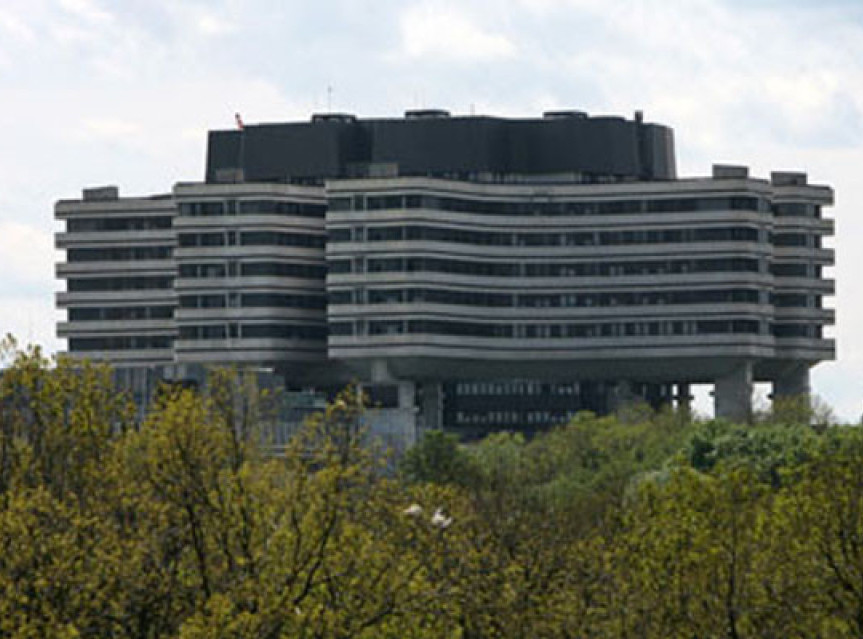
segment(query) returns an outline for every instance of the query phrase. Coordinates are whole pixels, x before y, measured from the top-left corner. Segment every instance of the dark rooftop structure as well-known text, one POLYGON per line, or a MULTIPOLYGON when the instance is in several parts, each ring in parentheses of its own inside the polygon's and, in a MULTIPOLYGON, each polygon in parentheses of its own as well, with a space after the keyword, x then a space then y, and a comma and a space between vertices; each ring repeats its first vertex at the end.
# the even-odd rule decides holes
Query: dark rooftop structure
POLYGON ((676 175, 672 129, 665 126, 644 122, 639 111, 631 121, 620 117, 591 117, 580 111, 549 111, 541 118, 515 119, 481 116, 451 116, 447 111, 430 109, 405 112, 405 118, 361 119, 346 113, 315 114, 309 122, 252 125, 240 130, 211 131, 209 135, 206 178, 208 183, 239 182, 319 183, 326 179, 353 177, 414 176, 443 177, 473 180, 507 181, 507 176, 556 175, 579 175, 586 183, 599 176, 617 178, 621 181, 674 179, 676 175))

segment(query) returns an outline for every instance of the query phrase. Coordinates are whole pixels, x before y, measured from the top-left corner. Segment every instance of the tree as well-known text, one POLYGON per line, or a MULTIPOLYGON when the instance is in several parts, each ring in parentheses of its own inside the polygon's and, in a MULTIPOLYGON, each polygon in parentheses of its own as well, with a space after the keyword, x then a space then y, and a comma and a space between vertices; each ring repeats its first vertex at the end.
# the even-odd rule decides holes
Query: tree
POLYGON ((476 471, 468 454, 459 447, 458 436, 439 430, 425 432, 420 442, 408 450, 400 462, 399 469, 408 481, 467 486, 474 483, 476 471))

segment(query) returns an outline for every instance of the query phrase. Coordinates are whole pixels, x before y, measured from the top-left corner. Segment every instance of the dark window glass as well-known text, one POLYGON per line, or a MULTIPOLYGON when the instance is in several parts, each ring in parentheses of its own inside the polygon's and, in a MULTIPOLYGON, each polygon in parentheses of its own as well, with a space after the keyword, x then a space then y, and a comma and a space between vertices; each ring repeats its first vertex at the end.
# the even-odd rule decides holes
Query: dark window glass
POLYGON ((241 264, 241 277, 248 277, 271 276, 284 277, 291 277, 305 279, 323 279, 326 274, 326 269, 324 266, 286 262, 253 262, 241 264))
POLYGON ((261 231, 241 232, 241 244, 247 246, 288 246, 314 248, 323 248, 325 244, 325 237, 321 235, 316 235, 300 233, 292 233, 261 231))
POLYGON ((70 321, 103 321, 136 320, 169 319, 173 317, 174 306, 136 306, 132 307, 91 307, 69 308, 68 315, 70 321))
POLYGON ((774 245, 778 247, 807 247, 807 235, 800 233, 775 233, 773 239, 774 245))
POLYGON ((347 211, 351 210, 351 199, 347 197, 342 197, 338 198, 332 198, 328 200, 328 209, 334 212, 343 211, 347 211))
POLYGON ((408 332, 414 334, 430 334, 479 337, 504 338, 513 336, 513 329, 512 325, 494 324, 486 324, 463 322, 453 322, 434 320, 408 320, 408 332))
POLYGON ((225 299, 224 295, 218 294, 212 294, 210 295, 188 295, 180 296, 179 301, 180 308, 225 308, 225 299))
POLYGON ((132 350, 169 349, 173 344, 173 338, 168 336, 119 336, 115 337, 87 338, 69 338, 69 348, 71 352, 132 350))
POLYGON ((116 291, 131 290, 169 289, 173 287, 173 278, 169 277, 108 277, 106 278, 70 278, 67 282, 67 291, 74 292, 116 291))
POLYGON ((196 217, 201 216, 205 217, 210 216, 220 216, 225 215, 226 211, 224 202, 220 201, 203 201, 201 202, 182 202, 179 206, 179 211, 181 216, 189 216, 196 217))
POLYGON ((225 238, 223 233, 219 232, 211 232, 207 233, 179 233, 179 247, 195 247, 199 246, 204 247, 221 246, 225 246, 225 238))
POLYGON ((815 205, 809 203, 793 202, 785 203, 774 203, 772 208, 775 215, 779 217, 815 217, 815 205))
POLYGON ((368 335, 379 335, 402 334, 405 330, 404 322, 396 320, 381 320, 377 321, 370 321, 368 325, 368 335))
POLYGON ((256 338, 289 339, 318 340, 326 339, 328 329, 324 326, 310 325, 280 324, 244 324, 241 329, 242 337, 251 339, 256 338))
POLYGON ((330 291, 328 294, 327 303, 331 305, 345 305, 353 303, 353 292, 350 290, 340 290, 338 291, 330 291))
POLYGON ((118 217, 96 218, 75 218, 67 220, 67 232, 101 232, 162 230, 172 228, 172 217, 166 216, 142 217, 118 217))
POLYGON ((325 205, 290 201, 257 199, 255 200, 241 200, 237 202, 239 215, 269 215, 292 216, 323 218, 327 208, 325 205))
POLYGON ((324 309, 326 305, 324 295, 287 294, 267 293, 248 293, 242 295, 241 302, 242 306, 248 308, 293 308, 316 309, 324 309))
POLYGON ((779 277, 807 277, 807 265, 804 263, 774 263, 770 265, 770 270, 773 275, 779 277))
POLYGON ((351 336, 354 332, 353 322, 329 322, 329 335, 334 336, 351 336))
POLYGON ((208 264, 182 264, 179 268, 179 278, 224 278, 226 274, 225 264, 219 263, 210 263, 208 264))
POLYGON ((386 227, 371 227, 367 229, 367 241, 399 241, 404 239, 404 227, 395 227, 390 226, 386 227))
POLYGON ((777 307, 786 308, 803 308, 807 307, 808 301, 807 295, 803 294, 778 294, 778 293, 773 296, 773 302, 777 307))
POLYGON ((72 249, 67 249, 67 258, 70 263, 98 261, 125 261, 170 259, 172 255, 172 246, 143 246, 141 247, 116 247, 72 249))
POLYGON ((327 263, 327 268, 330 273, 338 274, 351 272, 351 260, 329 260, 327 263))
POLYGON ((774 324, 772 327, 772 332, 775 337, 780 338, 805 338, 809 337, 809 326, 805 324, 774 324))
POLYGON ((327 233, 327 241, 331 243, 344 242, 351 242, 351 228, 339 228, 337 229, 330 229, 327 233))

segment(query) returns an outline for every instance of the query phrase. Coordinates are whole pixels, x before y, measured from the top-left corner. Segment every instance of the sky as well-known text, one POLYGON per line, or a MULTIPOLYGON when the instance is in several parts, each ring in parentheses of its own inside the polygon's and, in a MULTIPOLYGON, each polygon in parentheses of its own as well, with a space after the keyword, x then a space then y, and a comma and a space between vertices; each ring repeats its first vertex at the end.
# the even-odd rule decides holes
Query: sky
POLYGON ((642 109, 647 120, 674 128, 679 176, 709 175, 713 163, 744 164, 754 177, 767 177, 772 170, 804 170, 812 182, 835 187, 836 236, 825 244, 836 249, 836 267, 826 272, 837 280, 837 323, 827 334, 837 339, 837 361, 816 366, 812 376, 814 390, 844 420, 857 422, 863 412, 863 300, 863 224, 857 213, 863 203, 863 0, 87 0, 0 0, 0 319, 0 331, 55 351, 65 347, 55 335, 54 293, 62 287, 54 276, 53 234, 62 228, 52 217, 56 200, 80 197, 82 187, 117 184, 123 196, 168 192, 175 182, 203 180, 207 130, 232 128, 235 111, 248 123, 302 120, 328 108, 364 117, 397 116, 412 108, 445 108, 453 113, 534 117, 546 110, 567 108, 628 117, 642 109))

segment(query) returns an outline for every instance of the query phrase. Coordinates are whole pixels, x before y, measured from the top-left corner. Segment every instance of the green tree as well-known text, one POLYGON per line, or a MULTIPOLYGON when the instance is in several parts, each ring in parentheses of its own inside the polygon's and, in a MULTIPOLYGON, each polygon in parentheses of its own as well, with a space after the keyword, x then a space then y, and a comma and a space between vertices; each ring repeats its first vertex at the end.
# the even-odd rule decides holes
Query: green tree
POLYGON ((476 470, 469 455, 460 447, 457 435, 438 430, 425 432, 419 443, 409 449, 399 463, 399 470, 408 481, 467 486, 476 482, 476 470))

